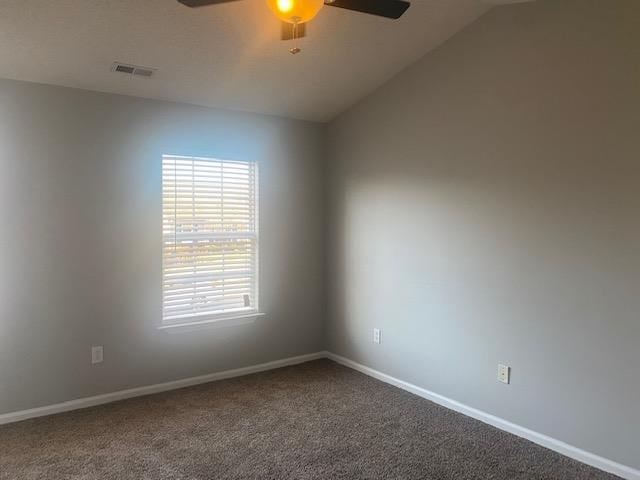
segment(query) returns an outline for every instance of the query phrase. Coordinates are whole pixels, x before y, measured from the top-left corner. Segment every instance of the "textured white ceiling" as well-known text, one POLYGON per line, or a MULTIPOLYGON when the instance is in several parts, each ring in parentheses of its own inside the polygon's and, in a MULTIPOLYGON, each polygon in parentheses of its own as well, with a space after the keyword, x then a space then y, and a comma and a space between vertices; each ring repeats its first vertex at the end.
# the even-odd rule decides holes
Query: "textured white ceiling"
POLYGON ((289 54, 290 42, 279 41, 280 23, 270 12, 264 0, 246 0, 192 10, 174 0, 0 0, 0 77, 271 114, 318 121, 327 121, 372 91, 398 72, 484 13, 495 0, 413 0, 411 7, 400 20, 394 21, 326 6, 307 27, 307 37, 299 42, 303 52, 295 56, 289 54), (115 61, 158 68, 155 78, 144 79, 111 72, 110 67, 115 61))

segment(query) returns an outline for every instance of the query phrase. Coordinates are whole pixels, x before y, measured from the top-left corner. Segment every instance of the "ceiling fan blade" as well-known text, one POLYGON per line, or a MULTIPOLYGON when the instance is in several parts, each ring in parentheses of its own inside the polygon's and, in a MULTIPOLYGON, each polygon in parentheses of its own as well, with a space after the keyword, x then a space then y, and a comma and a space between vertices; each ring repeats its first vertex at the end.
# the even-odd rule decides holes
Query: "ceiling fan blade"
POLYGON ((410 6, 410 2, 402 0, 325 0, 325 5, 361 12, 384 17, 394 19, 399 19, 410 6))
POLYGON ((199 7, 230 2, 238 0, 178 0, 178 2, 188 7, 194 8, 195 7, 199 7))
MULTIPOLYGON (((285 22, 281 22, 281 40, 291 40, 294 38, 293 33, 293 28, 295 26, 291 23, 285 22)), ((306 23, 301 23, 297 25, 297 29, 296 38, 306 37, 306 23)))

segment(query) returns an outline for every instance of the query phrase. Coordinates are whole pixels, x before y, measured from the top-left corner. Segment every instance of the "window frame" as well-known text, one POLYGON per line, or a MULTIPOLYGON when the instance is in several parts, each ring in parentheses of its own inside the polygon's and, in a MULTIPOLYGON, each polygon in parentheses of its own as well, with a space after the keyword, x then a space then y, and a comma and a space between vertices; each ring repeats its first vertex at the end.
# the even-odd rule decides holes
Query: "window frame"
MULTIPOLYGON (((168 332, 197 330, 197 329, 209 327, 241 325, 254 322, 255 318, 265 315, 259 310, 260 261, 259 204, 259 163, 252 161, 231 159, 202 155, 191 155, 162 153, 161 158, 161 307, 160 323, 157 328, 168 332), (215 312, 188 313, 169 317, 165 317, 165 244, 166 234, 164 229, 165 221, 165 190, 164 183, 165 169, 164 165, 166 159, 172 160, 181 159, 193 161, 208 161, 235 164, 250 164, 253 171, 253 227, 250 233, 254 241, 254 266, 252 274, 253 280, 253 306, 231 309, 215 312)), ((247 232, 237 232, 239 236, 247 235, 247 232)), ((233 232, 228 234, 233 239, 233 232)))

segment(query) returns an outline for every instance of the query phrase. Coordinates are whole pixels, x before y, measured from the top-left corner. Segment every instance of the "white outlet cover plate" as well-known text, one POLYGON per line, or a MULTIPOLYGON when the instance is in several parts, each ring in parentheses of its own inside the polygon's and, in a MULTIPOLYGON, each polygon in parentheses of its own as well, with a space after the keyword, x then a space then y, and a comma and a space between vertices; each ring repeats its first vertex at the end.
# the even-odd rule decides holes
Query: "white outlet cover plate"
POLYGON ((373 342, 377 344, 380 344, 381 338, 381 334, 380 329, 374 328, 373 331, 373 342))
POLYGON ((510 367, 499 363, 498 368, 498 380, 503 383, 508 384, 510 383, 510 367))
POLYGON ((91 352, 92 354, 92 364, 102 363, 103 359, 103 346, 92 346, 91 352))

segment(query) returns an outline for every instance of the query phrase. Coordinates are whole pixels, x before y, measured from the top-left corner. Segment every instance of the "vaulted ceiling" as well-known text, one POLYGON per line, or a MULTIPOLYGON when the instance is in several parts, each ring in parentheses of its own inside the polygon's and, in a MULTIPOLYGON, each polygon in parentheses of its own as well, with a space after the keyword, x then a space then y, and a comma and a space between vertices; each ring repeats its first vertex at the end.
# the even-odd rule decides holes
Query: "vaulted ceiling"
POLYGON ((290 42, 280 41, 280 25, 263 0, 245 0, 192 10, 172 0, 1 0, 0 5, 0 77, 226 108, 272 114, 317 121, 327 121, 374 90, 395 74, 441 43, 481 15, 494 3, 509 0, 412 0, 412 6, 400 20, 394 21, 335 8, 324 8, 307 27, 307 37, 298 42, 303 51, 297 55, 289 55, 290 42), (109 71, 114 61, 158 68, 153 78, 139 78, 109 71))

